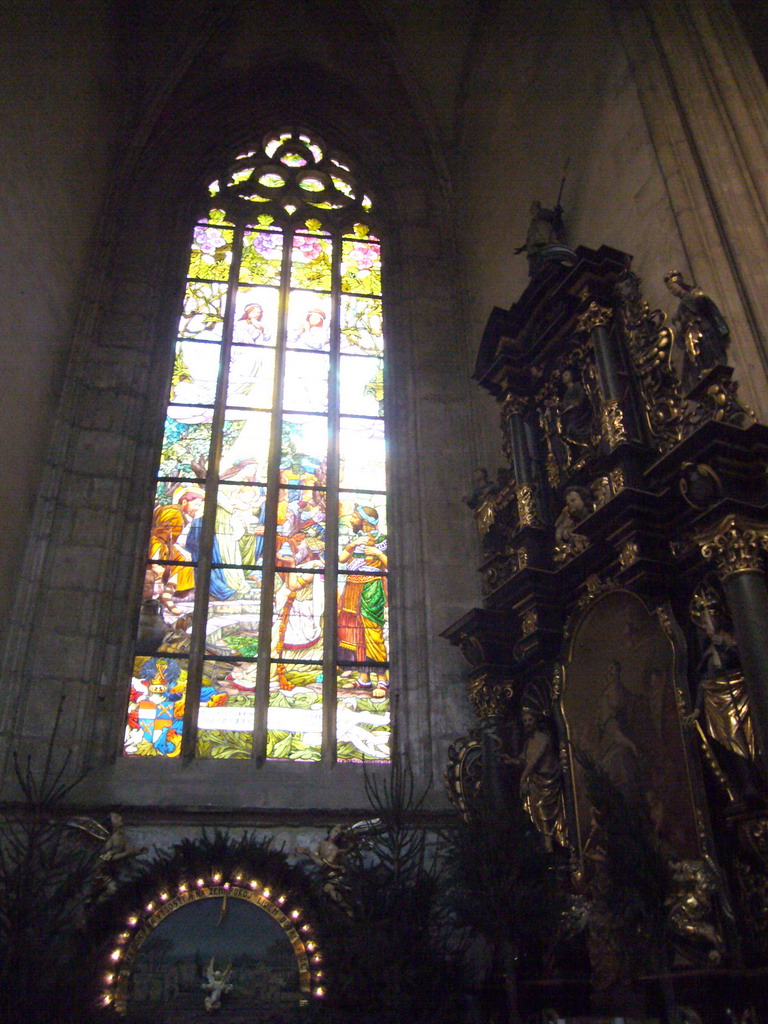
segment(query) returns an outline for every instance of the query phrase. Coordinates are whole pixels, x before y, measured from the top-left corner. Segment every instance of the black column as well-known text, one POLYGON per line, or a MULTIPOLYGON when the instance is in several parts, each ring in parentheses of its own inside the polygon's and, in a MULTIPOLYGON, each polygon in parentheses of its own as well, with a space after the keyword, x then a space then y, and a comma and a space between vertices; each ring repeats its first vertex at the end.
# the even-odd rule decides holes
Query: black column
POLYGON ((742 570, 725 575, 723 584, 729 609, 733 622, 740 659, 749 695, 749 703, 758 754, 758 764, 763 781, 768 784, 768 594, 764 572, 757 570, 742 570))
POLYGON ((602 422, 604 438, 610 449, 627 440, 637 441, 640 437, 629 379, 622 355, 610 329, 613 312, 593 301, 578 320, 579 328, 589 331, 595 356, 595 361, 603 399, 602 422))

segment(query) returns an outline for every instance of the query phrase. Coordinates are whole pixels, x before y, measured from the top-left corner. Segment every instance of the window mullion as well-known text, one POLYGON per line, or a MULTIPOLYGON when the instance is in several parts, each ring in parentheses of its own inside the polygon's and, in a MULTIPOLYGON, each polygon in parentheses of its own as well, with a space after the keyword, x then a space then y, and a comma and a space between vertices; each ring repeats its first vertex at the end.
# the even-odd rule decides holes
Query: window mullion
POLYGON ((232 261, 228 283, 219 368, 211 429, 211 442, 205 478, 205 497, 199 557, 196 573, 195 594, 185 700, 185 709, 181 751, 185 760, 194 757, 196 746, 198 710, 205 656, 206 626, 219 481, 219 469, 229 376, 230 356, 233 331, 235 303, 240 267, 243 232, 242 226, 238 226, 234 231, 232 261))
POLYGON ((291 268, 291 253, 293 231, 285 233, 280 282, 270 446, 268 463, 260 622, 259 627, 259 657, 257 667, 256 696, 252 758, 260 764, 266 758, 267 738, 267 723, 272 643, 272 617, 276 567, 277 529, 282 441, 283 382, 285 363, 288 305, 291 268))
POLYGON ((341 241, 338 233, 334 233, 334 242, 332 252, 332 306, 330 330, 330 356, 328 410, 328 429, 329 433, 327 466, 325 571, 324 588, 323 730, 323 760, 330 765, 336 762, 336 714, 337 698, 336 635, 338 571, 339 449, 339 421, 340 399, 339 389, 341 262, 341 241))

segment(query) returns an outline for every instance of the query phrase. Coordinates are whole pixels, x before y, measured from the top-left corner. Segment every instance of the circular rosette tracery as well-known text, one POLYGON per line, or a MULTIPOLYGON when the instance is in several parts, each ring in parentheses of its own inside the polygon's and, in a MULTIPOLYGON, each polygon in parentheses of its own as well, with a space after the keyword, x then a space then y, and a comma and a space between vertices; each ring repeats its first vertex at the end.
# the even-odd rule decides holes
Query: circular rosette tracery
POLYGON ((364 213, 369 219, 372 206, 371 198, 364 194, 348 164, 336 156, 331 156, 328 146, 318 137, 298 128, 288 128, 269 133, 263 138, 261 148, 239 153, 215 182, 209 184, 209 193, 232 216, 245 207, 253 207, 283 220, 306 218, 307 214, 327 220, 329 225, 342 226, 354 224, 364 213))

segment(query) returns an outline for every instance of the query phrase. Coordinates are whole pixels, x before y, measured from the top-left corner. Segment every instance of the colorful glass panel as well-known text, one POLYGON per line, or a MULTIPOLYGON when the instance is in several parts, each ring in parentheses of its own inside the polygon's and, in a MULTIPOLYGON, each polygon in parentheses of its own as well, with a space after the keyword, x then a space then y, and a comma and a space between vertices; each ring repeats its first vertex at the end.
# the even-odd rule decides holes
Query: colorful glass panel
POLYGON ((266 481, 271 431, 271 416, 269 412, 255 411, 251 412, 238 409, 227 409, 225 415, 222 442, 222 453, 219 470, 221 478, 230 480, 259 482, 266 481))
POLYGON ((285 572, 282 566, 275 584, 273 607, 272 649, 274 658, 285 660, 322 658, 323 649, 324 575, 317 571, 323 564, 322 558, 311 558, 285 572))
POLYGON ((341 286, 344 292, 366 295, 381 295, 381 259, 379 242, 364 238, 354 239, 344 239, 342 243, 341 286))
POLYGON ((339 439, 340 463, 340 483, 341 487, 375 491, 386 491, 384 422, 380 419, 341 417, 339 439))
POLYGON ((273 349, 254 346, 233 345, 231 349, 227 394, 227 405, 251 409, 269 409, 272 404, 274 385, 275 353, 273 349))
POLYGON ((287 351, 283 384, 283 407, 289 411, 327 412, 328 407, 328 391, 329 357, 321 353, 301 351, 287 351))
POLYGON ((269 230, 251 229, 244 232, 241 257, 240 280, 244 283, 259 285, 279 285, 282 266, 283 246, 283 236, 279 230, 269 230))
MULTIPOLYGON (((227 482, 221 484, 218 491, 217 514, 217 527, 225 525, 232 538, 229 563, 249 568, 257 567, 262 564, 266 505, 266 489, 265 485, 227 482)), ((223 555, 218 560, 214 559, 218 564, 228 562, 223 555)))
POLYGON ((342 415, 384 416, 384 368, 382 359, 359 356, 342 356, 340 360, 340 404, 342 415))
MULTIPOLYGON (((259 630, 259 617, 261 610, 261 570, 252 566, 239 565, 230 560, 238 557, 241 552, 239 539, 230 532, 226 534, 217 530, 213 545, 213 567, 211 571, 210 594, 208 605, 208 620, 206 626, 206 645, 222 654, 240 654, 245 657, 255 657, 257 653, 259 630)), ((227 518, 225 527, 232 530, 231 519, 227 518)), ((221 506, 217 510, 216 524, 218 528, 221 506)))
POLYGON ((294 291, 290 294, 287 340, 288 348, 307 349, 315 351, 329 351, 330 344, 331 297, 299 291, 294 291))
POLYGON ((266 172, 260 175, 258 180, 261 185, 269 189, 279 189, 283 187, 286 180, 282 174, 273 171, 269 172, 266 172))
POLYGON ((290 283, 292 287, 328 292, 331 288, 331 270, 332 240, 314 235, 304 235, 296 234, 293 240, 291 254, 291 272, 290 283))
POLYGON ((300 167, 305 166, 307 162, 305 158, 299 153, 289 151, 285 151, 280 158, 281 162, 291 167, 300 167))
MULTIPOLYGON (((207 221, 210 223, 217 224, 223 226, 233 226, 232 223, 228 219, 225 211, 217 208, 209 210, 207 221)), ((214 182, 210 187, 217 186, 216 192, 211 191, 211 195, 215 195, 218 190, 218 183, 214 182)))
POLYGON ((267 758, 274 760, 318 761, 321 756, 323 727, 322 716, 322 698, 323 676, 321 665, 308 663, 282 663, 276 662, 271 665, 269 706, 267 712, 267 758))
POLYGON ((219 283, 208 284, 194 281, 188 283, 178 330, 180 336, 211 340, 221 340, 223 331, 224 309, 227 291, 227 284, 219 283))
POLYGON ((382 305, 380 299, 364 298, 344 294, 341 298, 341 353, 347 353, 369 355, 381 355, 383 348, 382 317, 382 305))
POLYGON ((184 340, 177 341, 170 394, 170 402, 178 406, 189 406, 200 405, 213 406, 216 396, 216 388, 220 370, 221 346, 216 344, 184 340))
POLYGON ((278 326, 278 312, 279 292, 276 288, 264 287, 240 287, 237 292, 233 330, 233 344, 275 346, 278 326))
POLYGON ((150 756, 173 757, 180 755, 187 677, 187 660, 156 656, 135 658, 133 668, 129 701, 124 748, 126 754, 132 756, 150 756))
POLYGON ((227 657, 258 658, 260 648, 259 638, 260 590, 257 574, 252 571, 244 574, 251 584, 250 591, 251 597, 246 600, 239 596, 236 589, 241 573, 223 574, 218 576, 219 597, 211 597, 206 630, 206 651, 227 657))
MULTIPOLYGON (((387 538, 386 499, 385 494, 373 494, 366 492, 340 492, 338 505, 339 515, 338 540, 340 556, 351 545, 352 556, 360 557, 359 548, 372 532, 376 531, 380 535, 387 538)), ((384 572, 389 567, 379 558, 379 569, 384 572)))
POLYGON ((328 423, 326 417, 311 415, 290 414, 284 418, 282 426, 282 440, 281 469, 287 474, 298 474, 311 473, 315 474, 319 482, 324 482, 328 445, 328 423))
POLYGON ((391 736, 390 707, 388 692, 388 674, 378 666, 362 666, 338 671, 337 680, 337 760, 345 762, 385 762, 389 760, 391 736))
POLYGON ((197 576, 195 554, 189 550, 189 533, 195 522, 201 522, 204 492, 197 482, 162 481, 157 488, 142 593, 142 603, 137 629, 135 651, 136 655, 173 654, 187 653, 189 645, 189 633, 195 601, 197 576))
POLYGON ((177 478, 199 476, 201 466, 205 464, 211 445, 211 426, 212 410, 193 410, 189 408, 169 406, 166 420, 158 475, 177 478))
POLYGON ((355 554, 345 565, 353 570, 339 577, 339 588, 337 627, 338 661, 343 665, 364 662, 388 663, 388 649, 389 628, 388 623, 388 582, 385 576, 374 575, 379 556, 366 554, 365 548, 380 549, 382 545, 378 540, 371 544, 360 545, 360 555, 355 554))
POLYGON ((194 229, 188 273, 189 277, 209 280, 226 281, 229 277, 232 260, 232 250, 233 232, 216 226, 200 224, 194 229))
POLYGON ((363 222, 367 200, 348 164, 329 155, 307 132, 285 128, 234 159, 225 175, 208 188, 215 207, 193 227, 149 541, 125 739, 126 755, 174 757, 182 753, 208 759, 320 760, 325 743, 336 743, 339 761, 383 761, 389 750, 387 563, 383 411, 383 344, 379 243, 363 222), (325 607, 326 587, 337 594, 332 616, 325 607), (335 719, 323 715, 324 698, 335 703, 335 719), (337 552, 326 566, 327 532, 337 552), (324 678, 324 666, 335 666, 335 681, 324 678), (201 695, 186 708, 188 691, 201 695))
POLYGON ((276 562, 280 568, 308 567, 317 568, 323 566, 325 554, 326 508, 326 491, 313 488, 318 481, 316 474, 307 473, 300 475, 294 482, 295 486, 281 489, 279 493, 276 562))
POLYGON ((253 730, 255 714, 256 662, 206 661, 203 668, 202 684, 197 722, 198 729, 196 755, 203 758, 224 759, 241 759, 250 757, 253 749, 253 730))

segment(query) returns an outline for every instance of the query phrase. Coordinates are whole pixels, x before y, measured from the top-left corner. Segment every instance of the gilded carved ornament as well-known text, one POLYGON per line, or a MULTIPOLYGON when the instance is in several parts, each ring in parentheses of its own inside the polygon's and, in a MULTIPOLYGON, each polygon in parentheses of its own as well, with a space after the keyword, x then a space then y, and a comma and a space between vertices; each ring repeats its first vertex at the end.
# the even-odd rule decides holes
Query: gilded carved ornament
POLYGON ((654 610, 655 615, 660 626, 670 641, 674 644, 676 637, 672 618, 669 609, 663 605, 659 605, 654 610))
POLYGON ((527 527, 540 526, 541 522, 538 515, 538 511, 536 507, 535 490, 534 486, 530 484, 519 484, 516 489, 519 520, 522 527, 527 527))
POLYGON ((523 636, 527 636, 533 633, 538 627, 538 615, 536 609, 529 609, 522 617, 522 621, 521 625, 523 636))
POLYGON ((626 486, 626 480, 622 467, 616 467, 609 472, 612 490, 614 494, 620 493, 626 486))
POLYGON ((591 482, 590 489, 593 499, 593 505, 595 510, 602 507, 609 501, 612 496, 611 484, 609 476, 601 476, 591 482))
POLYGON ((479 737, 479 730, 475 728, 469 736, 448 747, 448 756, 443 776, 450 801, 466 821, 471 820, 472 811, 481 788, 482 778, 482 743, 479 737))
POLYGON ((564 674, 563 666, 559 664, 556 664, 553 670, 551 682, 551 693, 553 702, 558 701, 562 693, 564 674))
POLYGON ((648 303, 642 298, 640 277, 627 270, 615 284, 615 295, 618 301, 617 316, 623 338, 635 371, 641 399, 641 406, 651 436, 664 451, 681 440, 682 432, 680 421, 684 407, 679 380, 671 364, 671 355, 673 343, 673 331, 666 325, 667 315, 659 309, 650 310, 648 303))
POLYGON ((698 667, 695 707, 692 714, 683 716, 683 720, 695 729, 705 760, 717 781, 731 802, 746 795, 757 753, 753 719, 735 636, 723 595, 714 581, 705 581, 694 590, 689 608, 690 618, 700 632, 702 649, 698 667), (720 760, 717 752, 728 751, 727 760, 720 760), (741 767, 737 772, 733 767, 740 763, 741 767))
POLYGON ((620 562, 622 569, 626 569, 636 563, 639 557, 639 547, 636 541, 628 541, 623 546, 620 553, 620 562))
POLYGON ((719 576, 724 579, 736 574, 747 572, 764 572, 764 553, 768 548, 768 525, 745 519, 740 516, 731 514, 725 517, 716 527, 695 536, 694 540, 700 547, 702 556, 706 559, 714 562, 719 576))
POLYGON ((612 313, 610 309, 602 306, 593 300, 585 311, 578 317, 576 322, 578 331, 590 331, 598 327, 607 326, 611 323, 612 313))
POLYGON ((502 425, 506 424, 511 416, 516 415, 524 415, 527 409, 527 403, 526 399, 517 395, 509 393, 505 398, 502 404, 502 425))
POLYGON ((601 431, 608 448, 612 450, 627 439, 626 430, 623 417, 623 413, 618 400, 614 398, 603 403, 601 410, 601 431))
POLYGON ((620 589, 620 585, 617 580, 612 577, 606 577, 603 581, 598 574, 591 574, 586 579, 581 593, 577 601, 577 607, 582 608, 589 604, 597 597, 605 593, 620 589))
POLYGON ((497 685, 490 681, 485 674, 471 681, 469 691, 469 697, 477 716, 482 720, 490 718, 505 717, 509 711, 509 703, 512 696, 512 689, 510 685, 497 685))

